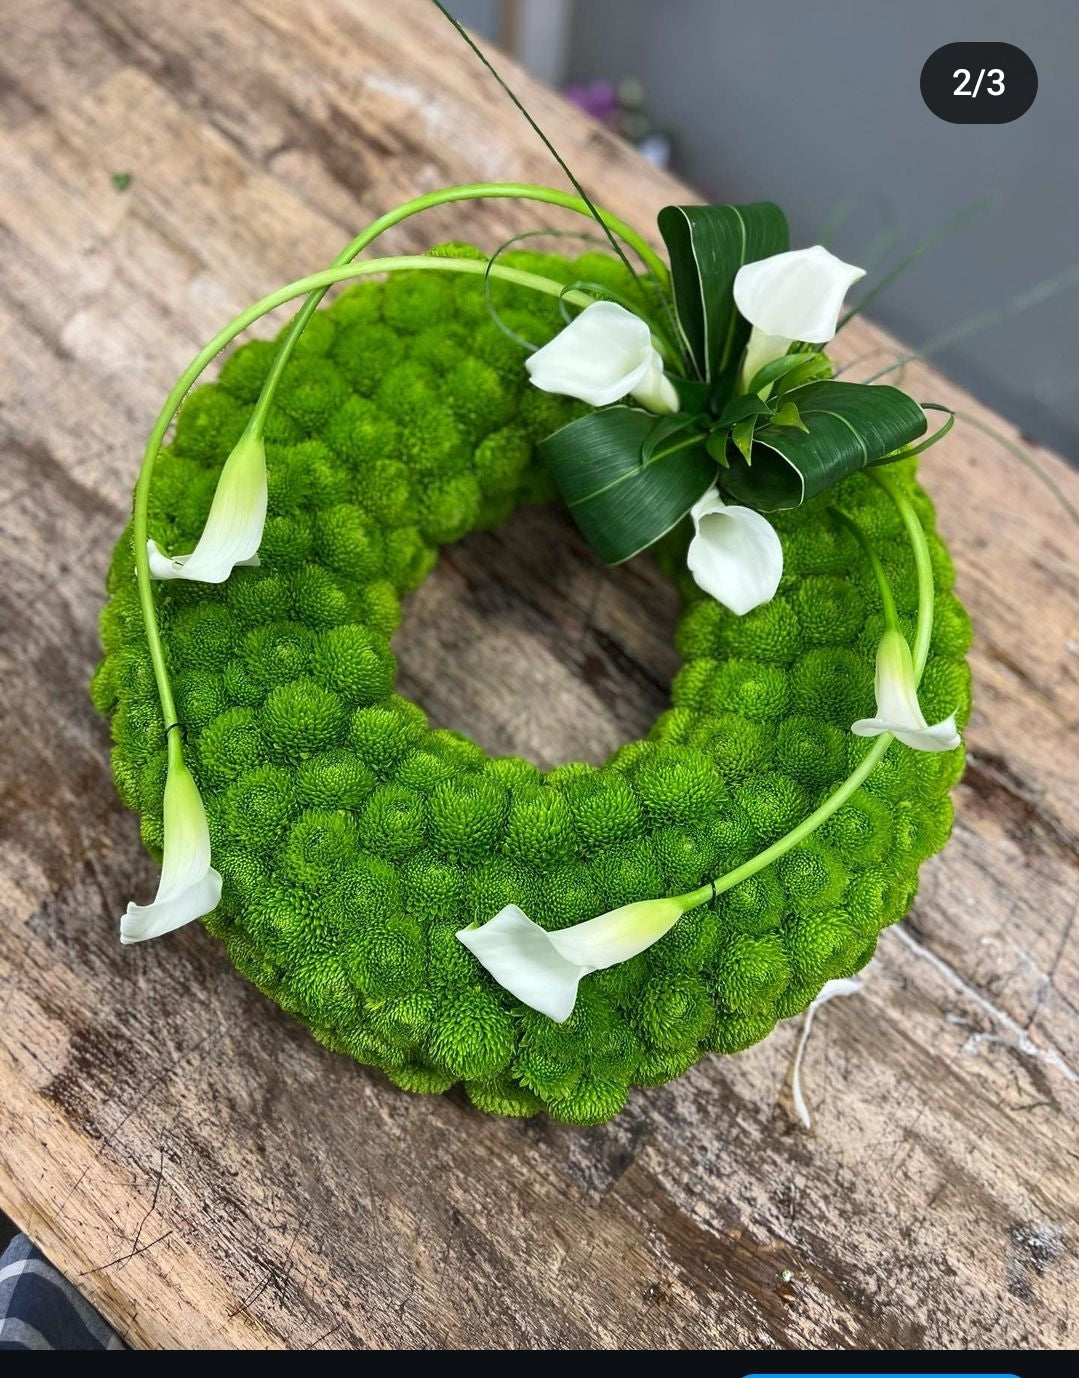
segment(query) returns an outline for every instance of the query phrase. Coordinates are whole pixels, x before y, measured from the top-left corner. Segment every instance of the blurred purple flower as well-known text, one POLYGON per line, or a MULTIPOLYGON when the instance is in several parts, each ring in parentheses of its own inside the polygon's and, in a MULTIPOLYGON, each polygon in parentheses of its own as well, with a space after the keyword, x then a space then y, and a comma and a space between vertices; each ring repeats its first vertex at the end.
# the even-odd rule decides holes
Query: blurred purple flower
POLYGON ((599 121, 609 123, 617 113, 619 105, 616 89, 613 83, 605 79, 598 79, 586 85, 574 85, 567 87, 564 93, 569 101, 599 121))

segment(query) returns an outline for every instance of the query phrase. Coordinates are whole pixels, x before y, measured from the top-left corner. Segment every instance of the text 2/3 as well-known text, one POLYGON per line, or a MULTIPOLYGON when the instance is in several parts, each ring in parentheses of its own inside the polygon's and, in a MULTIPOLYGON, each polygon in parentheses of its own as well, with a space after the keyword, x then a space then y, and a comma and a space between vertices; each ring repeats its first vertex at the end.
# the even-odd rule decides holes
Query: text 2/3
POLYGON ((952 75, 959 82, 952 94, 956 96, 968 96, 976 98, 985 81, 985 94, 991 96, 1002 96, 1005 91, 1005 81, 1003 69, 997 68, 979 70, 973 89, 970 88, 971 70, 964 68, 957 68, 952 75))
POLYGON ((925 104, 933 115, 952 124, 1006 124, 1024 115, 1033 104, 1038 90, 1038 74, 1033 62, 1023 50, 1012 44, 996 42, 957 42, 944 45, 931 54, 924 64, 920 76, 920 91, 925 104))

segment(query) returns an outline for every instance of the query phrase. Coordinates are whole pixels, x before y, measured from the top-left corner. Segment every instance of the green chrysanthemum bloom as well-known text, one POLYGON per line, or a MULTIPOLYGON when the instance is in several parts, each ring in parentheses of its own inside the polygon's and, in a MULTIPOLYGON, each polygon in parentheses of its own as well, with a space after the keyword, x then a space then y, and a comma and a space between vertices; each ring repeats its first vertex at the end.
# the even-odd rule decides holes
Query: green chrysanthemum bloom
POLYGON ((504 850, 506 855, 541 869, 571 859, 580 849, 570 809, 564 796, 560 791, 538 786, 518 786, 512 793, 505 826, 504 850))
POLYGON ((494 992, 475 989, 450 995, 435 1013, 435 1033, 430 1042, 430 1051, 433 1061, 456 1077, 468 1080, 495 1077, 509 1065, 515 1049, 516 1033, 514 1021, 494 992))
POLYGON ((788 676, 780 667, 763 663, 735 660, 731 660, 718 668, 708 688, 708 706, 722 712, 736 712, 750 720, 774 720, 782 717, 787 711, 789 696, 788 676))
POLYGON ((392 689, 396 668, 396 662, 384 637, 361 626, 350 624, 337 627, 322 633, 315 640, 311 651, 310 673, 315 682, 339 696, 348 707, 363 706, 383 700, 392 689))
POLYGON ((314 638, 310 630, 300 622, 288 623, 272 623, 254 629, 246 635, 240 645, 240 655, 249 677, 267 691, 276 686, 286 685, 307 672, 314 638))
POLYGON ((375 914, 359 926, 348 945, 349 960, 347 968, 350 979, 367 998, 383 1000, 404 996, 422 990, 426 968, 426 948, 423 933, 419 923, 404 914, 375 914))
POLYGON ((259 719, 264 736, 281 758, 299 763, 313 752, 340 744, 344 736, 347 720, 345 706, 340 697, 309 678, 300 678, 272 689, 264 702, 259 719))
POLYGON ((282 832, 294 815, 296 808, 297 784, 292 773, 276 765, 263 765, 245 773, 226 790, 222 798, 223 818, 233 838, 250 852, 276 851, 280 843, 282 832))
POLYGON ((428 802, 428 822, 432 845, 442 856, 459 861, 478 861, 493 852, 503 832, 507 803, 507 792, 492 781, 480 778, 467 778, 438 786, 428 802))
POLYGON ((643 826, 643 810, 631 786, 618 773, 587 773, 571 783, 565 792, 577 832, 587 850, 593 850, 626 840, 639 834, 643 826))
POLYGON ((760 935, 778 927, 787 909, 786 895, 774 868, 769 868, 742 881, 727 891, 719 900, 720 912, 729 931, 760 935))
POLYGON ((254 710, 239 706, 227 710, 212 721, 199 735, 195 744, 202 776, 209 785, 224 785, 267 760, 267 745, 254 710))
POLYGON ((714 817, 727 793, 717 769, 705 754, 698 751, 667 747, 656 752, 633 773, 633 787, 643 805, 647 820, 655 829, 670 825, 690 825, 704 822, 714 817))
POLYGON ((641 993, 636 1012, 636 1025, 652 1047, 668 1051, 698 1046, 712 1025, 714 1010, 706 983, 695 977, 664 972, 651 980, 641 993))

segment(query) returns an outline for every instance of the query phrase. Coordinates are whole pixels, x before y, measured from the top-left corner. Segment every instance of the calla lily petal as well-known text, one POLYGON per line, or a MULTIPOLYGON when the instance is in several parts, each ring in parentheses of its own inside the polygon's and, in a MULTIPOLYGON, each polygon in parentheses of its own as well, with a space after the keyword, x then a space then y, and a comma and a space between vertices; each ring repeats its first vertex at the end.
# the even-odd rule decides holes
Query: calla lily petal
POLYGON ((851 285, 865 275, 865 270, 841 261, 822 246, 818 245, 805 249, 786 252, 743 265, 736 274, 733 287, 734 301, 741 315, 753 326, 742 364, 741 383, 745 386, 761 367, 786 353, 793 340, 822 345, 834 337, 845 296, 851 285))
POLYGON ((664 376, 662 359, 653 344, 648 323, 615 302, 593 302, 548 343, 528 357, 524 364, 534 385, 547 392, 573 397, 598 407, 608 405, 630 394, 651 412, 666 413, 678 410, 678 397, 672 383, 664 376))
POLYGON ((905 745, 915 750, 938 752, 949 751, 960 745, 961 741, 953 714, 936 724, 919 729, 909 729, 893 720, 880 717, 860 720, 852 725, 851 731, 860 736, 873 737, 889 732, 905 745))
POLYGON ((587 973, 585 967, 562 956, 551 943, 551 934, 529 919, 517 905, 509 904, 483 926, 460 930, 456 936, 477 958, 499 984, 524 1003, 560 1023, 568 1018, 574 1007, 579 980, 587 973))
POLYGON ((518 906, 510 903, 484 925, 460 930, 456 936, 470 950, 500 985, 526 1004, 560 1023, 568 1019, 575 1005, 579 981, 586 975, 624 961, 655 943, 686 910, 681 898, 636 902, 558 932, 548 932, 528 918, 518 906))
POLYGON ((904 744, 916 750, 939 752, 951 750, 961 744, 954 714, 934 725, 928 725, 920 707, 910 649, 901 632, 891 627, 882 636, 877 652, 875 686, 877 705, 877 717, 855 721, 850 730, 857 736, 874 737, 888 731, 904 744))
POLYGON ((777 532, 761 514, 747 507, 726 505, 713 486, 693 507, 690 514, 696 528, 687 553, 687 566, 698 585, 735 614, 741 616, 774 597, 783 572, 783 551, 777 532))
POLYGON ((550 943, 566 961, 579 963, 589 972, 603 969, 623 962, 645 950, 658 940, 684 914, 684 905, 680 898, 663 898, 631 903, 591 919, 549 934, 550 943))
POLYGON ((865 276, 865 270, 843 262, 819 244, 805 249, 786 252, 743 265, 736 274, 733 287, 734 302, 742 316, 763 334, 822 345, 834 337, 845 296, 851 285, 865 276))
POLYGON ((153 903, 141 906, 130 903, 121 920, 121 943, 130 944, 163 935, 212 911, 220 900, 223 877, 210 865, 210 840, 205 810, 195 782, 182 761, 174 761, 169 767, 164 794, 164 851, 159 887, 153 903))
POLYGON ((223 583, 237 565, 258 565, 257 551, 261 542, 268 503, 265 451, 261 436, 244 433, 223 466, 204 529, 194 551, 188 555, 169 558, 160 552, 152 539, 147 542, 151 576, 160 579, 182 578, 210 583, 223 583))

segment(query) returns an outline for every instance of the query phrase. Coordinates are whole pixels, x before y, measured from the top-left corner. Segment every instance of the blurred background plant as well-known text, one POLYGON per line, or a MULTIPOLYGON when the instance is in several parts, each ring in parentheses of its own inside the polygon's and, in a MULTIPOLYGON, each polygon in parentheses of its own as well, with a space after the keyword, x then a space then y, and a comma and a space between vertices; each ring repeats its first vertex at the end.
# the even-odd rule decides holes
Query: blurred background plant
POLYGON ((1058 0, 902 0, 817 0, 810 6, 791 0, 593 0, 450 0, 454 14, 598 119, 716 201, 778 200, 789 213, 794 244, 822 241, 839 256, 868 268, 867 291, 923 241, 936 241, 872 303, 872 315, 914 349, 926 345, 944 370, 1014 421, 1029 436, 1079 460, 1076 324, 1079 280, 1079 188, 1072 134, 1079 123, 1079 87, 1073 68, 1079 45, 1079 10, 1058 0), (923 62, 937 47, 960 40, 1005 40, 1025 50, 1039 71, 1039 93, 1030 111, 1010 125, 954 125, 938 120, 922 103, 918 83, 923 62), (1030 287, 1053 283, 1026 311, 1013 309, 1030 287))

